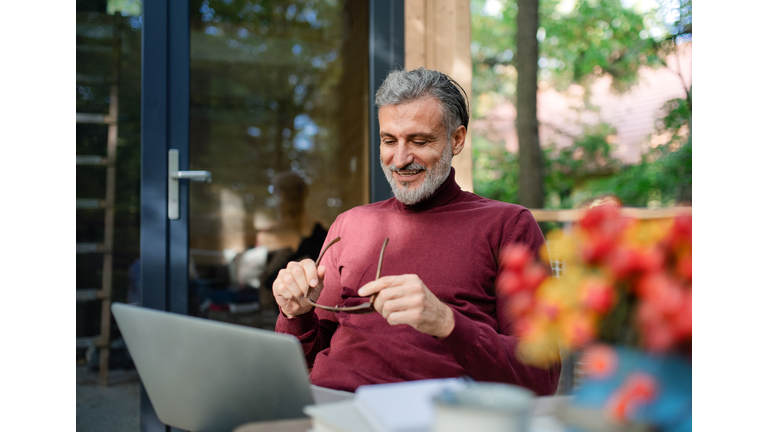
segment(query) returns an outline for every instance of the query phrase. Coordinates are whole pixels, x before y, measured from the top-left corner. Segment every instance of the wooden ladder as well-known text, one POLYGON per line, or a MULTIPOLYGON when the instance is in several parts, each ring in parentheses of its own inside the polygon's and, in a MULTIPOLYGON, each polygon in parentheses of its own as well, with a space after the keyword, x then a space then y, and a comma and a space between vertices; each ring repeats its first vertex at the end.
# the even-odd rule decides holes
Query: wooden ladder
MULTIPOLYGON (((108 125, 107 146, 106 157, 90 155, 77 155, 76 165, 106 166, 106 191, 105 198, 77 199, 77 209, 105 209, 103 243, 77 243, 77 254, 103 253, 101 289, 93 288, 77 289, 77 302, 92 301, 97 300, 101 301, 101 317, 100 334, 96 336, 77 338, 77 348, 86 348, 93 346, 99 347, 99 386, 108 386, 109 368, 111 312, 110 310, 112 293, 113 266, 116 162, 118 127, 118 90, 121 50, 120 30, 115 19, 112 55, 111 76, 107 79, 110 85, 109 114, 76 113, 76 123, 103 124, 108 125)), ((92 77, 77 76, 78 81, 93 81, 92 77)))

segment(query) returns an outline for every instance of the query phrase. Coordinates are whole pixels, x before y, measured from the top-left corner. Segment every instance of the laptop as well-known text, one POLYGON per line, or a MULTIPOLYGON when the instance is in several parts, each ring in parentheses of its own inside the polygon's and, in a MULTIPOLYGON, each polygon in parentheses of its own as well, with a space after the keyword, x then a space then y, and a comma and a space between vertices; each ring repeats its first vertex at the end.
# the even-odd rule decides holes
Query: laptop
POLYGON ((269 331, 114 302, 111 309, 151 403, 160 421, 170 426, 194 432, 231 431, 237 426, 250 422, 307 417, 302 411, 303 406, 346 400, 354 394, 310 385, 305 358, 299 342, 295 337, 269 331))

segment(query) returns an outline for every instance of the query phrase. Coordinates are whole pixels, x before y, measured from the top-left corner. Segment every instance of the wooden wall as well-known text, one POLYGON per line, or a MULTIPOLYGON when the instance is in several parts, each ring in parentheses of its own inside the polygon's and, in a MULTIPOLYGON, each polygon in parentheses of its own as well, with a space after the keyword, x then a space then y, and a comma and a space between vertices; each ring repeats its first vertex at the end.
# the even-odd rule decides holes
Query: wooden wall
MULTIPOLYGON (((334 183, 340 188, 340 198, 343 204, 338 213, 369 202, 369 169, 381 170, 379 166, 368 167, 369 152, 368 139, 369 131, 368 124, 369 118, 368 73, 368 12, 368 1, 347 0, 344 7, 344 30, 341 49, 342 73, 338 89, 340 123, 339 128, 339 152, 334 156, 342 160, 339 169, 338 181, 334 183)), ((336 215, 326 223, 332 223, 336 215)))
MULTIPOLYGON (((458 82, 471 98, 472 68, 470 46, 471 41, 470 20, 470 0, 405 0, 405 68, 409 70, 421 67, 444 72, 458 82)), ((463 151, 453 159, 453 165, 456 171, 456 180, 464 191, 473 191, 472 180, 472 158, 471 133, 469 133, 463 151)), ((472 123, 470 118, 470 132, 472 123)))

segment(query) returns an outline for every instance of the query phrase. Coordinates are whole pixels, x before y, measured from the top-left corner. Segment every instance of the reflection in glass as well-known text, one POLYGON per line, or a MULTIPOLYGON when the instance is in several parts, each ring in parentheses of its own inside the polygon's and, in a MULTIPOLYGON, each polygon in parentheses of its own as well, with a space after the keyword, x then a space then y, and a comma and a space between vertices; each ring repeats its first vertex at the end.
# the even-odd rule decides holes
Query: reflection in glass
POLYGON ((203 306, 197 313, 226 320, 225 315, 210 312, 229 312, 223 305, 226 301, 243 300, 244 293, 253 292, 261 305, 268 309, 271 284, 267 269, 287 249, 295 254, 304 240, 324 238, 325 231, 341 212, 367 202, 367 171, 362 166, 367 157, 367 2, 277 0, 260 2, 203 0, 191 2, 191 30, 190 169, 211 170, 214 182, 190 186, 190 244, 194 281, 191 303, 203 306), (296 229, 278 242, 270 227, 285 225, 285 199, 302 201, 292 205, 304 213, 296 222, 296 229), (290 198, 276 192, 276 179, 289 172, 304 182, 307 192, 290 198), (261 277, 238 278, 237 265, 245 257, 255 263, 265 261, 261 277), (267 249, 267 256, 258 251, 256 245, 267 249))
MULTIPOLYGON (((88 370, 99 370, 99 383, 108 384, 108 370, 133 366, 131 360, 110 317, 109 301, 138 302, 140 170, 140 150, 141 2, 137 0, 76 1, 76 149, 76 239, 77 243, 76 266, 76 325, 78 365, 87 365, 88 370), (97 345, 102 336, 110 342, 100 349, 97 345)), ((87 407, 98 411, 98 406, 87 407)))

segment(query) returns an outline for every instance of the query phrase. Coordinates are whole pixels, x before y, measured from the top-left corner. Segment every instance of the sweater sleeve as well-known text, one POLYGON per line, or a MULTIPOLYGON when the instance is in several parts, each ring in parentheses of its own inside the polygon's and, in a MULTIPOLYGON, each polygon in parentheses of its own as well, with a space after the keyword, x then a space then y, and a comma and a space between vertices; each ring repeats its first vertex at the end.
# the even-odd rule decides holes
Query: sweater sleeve
MULTIPOLYGON (((516 351, 518 340, 513 334, 512 318, 502 311, 508 310, 506 297, 496 296, 498 332, 488 324, 472 320, 454 309, 455 327, 451 334, 442 340, 443 345, 452 353, 457 361, 474 380, 504 382, 529 388, 539 395, 553 395, 557 389, 560 372, 559 358, 549 370, 525 364, 517 356, 516 351)), ((536 254, 544 243, 544 238, 532 214, 526 210, 519 215, 506 238, 506 244, 521 243, 528 245, 536 254)))
POLYGON ((302 346, 304 352, 308 367, 312 367, 317 354, 330 346, 330 340, 338 325, 335 321, 319 318, 316 309, 309 312, 290 319, 281 313, 279 315, 275 330, 275 332, 289 334, 298 338, 302 346))
MULTIPOLYGON (((289 334, 298 338, 304 352, 308 367, 313 367, 316 355, 330 346, 331 339, 338 326, 337 318, 334 313, 314 308, 308 312, 290 319, 280 312, 276 325, 275 332, 289 334)), ((334 300, 340 296, 340 276, 337 266, 333 263, 337 262, 337 249, 343 246, 339 244, 328 249, 320 264, 327 268, 323 283, 324 287, 317 301, 321 304, 338 304, 340 300, 334 300)), ((336 236, 335 226, 332 226, 324 242, 323 247, 336 236)))

